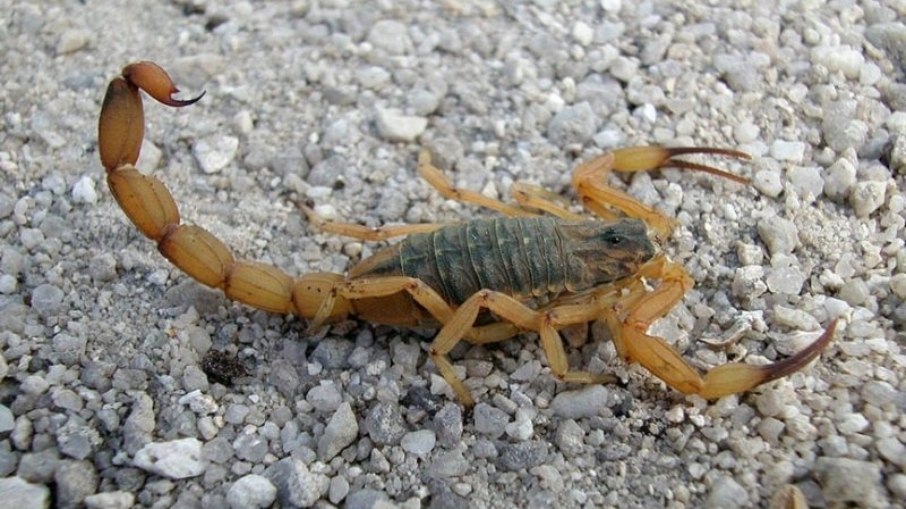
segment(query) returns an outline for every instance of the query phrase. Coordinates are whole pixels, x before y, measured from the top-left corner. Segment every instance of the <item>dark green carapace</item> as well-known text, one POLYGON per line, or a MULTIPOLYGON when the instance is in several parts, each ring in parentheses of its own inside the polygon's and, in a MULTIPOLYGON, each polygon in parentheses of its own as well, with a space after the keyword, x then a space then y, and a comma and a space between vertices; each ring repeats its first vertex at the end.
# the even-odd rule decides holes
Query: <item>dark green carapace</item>
POLYGON ((566 293, 575 293, 634 274, 642 264, 654 256, 655 250, 643 221, 631 219, 610 223, 595 221, 568 221, 547 217, 501 218, 472 221, 442 228, 430 233, 411 235, 399 243, 383 250, 353 269, 350 274, 352 278, 399 275, 417 278, 436 290, 447 302, 457 305, 479 290, 488 289, 525 299, 534 298, 545 300, 566 293))

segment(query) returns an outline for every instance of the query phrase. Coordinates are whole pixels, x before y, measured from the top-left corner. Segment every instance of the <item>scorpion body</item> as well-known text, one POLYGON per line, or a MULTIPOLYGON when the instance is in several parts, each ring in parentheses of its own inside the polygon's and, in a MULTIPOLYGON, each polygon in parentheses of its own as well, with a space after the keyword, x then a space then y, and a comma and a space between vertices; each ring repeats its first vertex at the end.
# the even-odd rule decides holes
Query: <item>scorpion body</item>
POLYGON ((474 220, 442 228, 430 233, 414 234, 366 259, 350 270, 349 277, 354 279, 371 277, 406 276, 419 279, 436 291, 448 304, 461 305, 467 298, 483 289, 494 289, 518 299, 546 303, 564 293, 576 293, 630 276, 654 256, 655 250, 643 222, 636 220, 624 220, 613 223, 594 221, 569 221, 548 217, 499 218, 474 220))
POLYGON ((138 62, 128 66, 109 84, 99 119, 99 153, 112 194, 128 218, 176 266, 201 283, 221 290, 230 298, 262 310, 295 314, 310 320, 313 328, 351 316, 392 325, 441 327, 428 349, 429 357, 464 406, 474 402, 447 355, 462 340, 478 345, 504 340, 524 331, 537 331, 552 374, 563 382, 596 383, 613 380, 611 376, 570 369, 558 330, 576 324, 599 320, 608 327, 618 354, 627 361, 639 363, 676 390, 710 399, 747 390, 797 371, 817 357, 834 336, 835 320, 816 341, 795 355, 768 365, 728 364, 711 369, 703 376, 664 340, 647 334, 649 324, 666 315, 692 286, 692 279, 681 266, 656 253, 648 235, 660 239, 670 234, 674 222, 605 183, 610 171, 647 171, 668 166, 704 171, 741 182, 746 180, 713 167, 674 158, 679 155, 702 153, 748 158, 746 154, 728 149, 639 147, 616 150, 579 165, 571 179, 584 207, 606 221, 582 220, 545 191, 522 184, 513 193, 520 206, 508 205, 473 192, 454 188, 432 164, 426 150, 419 155, 419 173, 445 197, 488 207, 511 217, 467 222, 459 225, 403 225, 370 229, 355 225, 325 222, 304 205, 311 222, 324 230, 372 241, 401 235, 409 237, 359 263, 347 274, 313 273, 294 278, 275 266, 237 259, 223 242, 201 227, 183 224, 173 196, 160 180, 135 169, 145 130, 141 90, 165 105, 182 108, 201 99, 179 100, 172 97, 178 91, 168 74, 153 62, 138 62), (535 217, 540 210, 555 217, 535 217))

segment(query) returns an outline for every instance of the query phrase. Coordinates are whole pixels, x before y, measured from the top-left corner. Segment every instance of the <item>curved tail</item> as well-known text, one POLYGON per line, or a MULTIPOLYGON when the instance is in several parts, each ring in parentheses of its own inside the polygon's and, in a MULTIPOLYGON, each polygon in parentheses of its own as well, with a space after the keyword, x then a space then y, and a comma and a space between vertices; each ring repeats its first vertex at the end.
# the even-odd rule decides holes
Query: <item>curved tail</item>
MULTIPOLYGON (((171 97, 179 91, 169 75, 158 65, 146 60, 125 66, 120 77, 114 78, 109 85, 101 109, 98 131, 98 141, 101 162, 107 173, 108 185, 117 202, 134 225, 147 237, 156 242, 160 253, 188 275, 207 286, 221 289, 227 297, 259 309, 280 313, 292 313, 308 318, 315 316, 342 277, 336 274, 311 274, 295 279, 276 267, 258 262, 236 259, 229 248, 219 239, 201 227, 182 224, 178 209, 171 193, 159 179, 139 172, 134 166, 138 158, 144 134, 144 115, 140 91, 144 91, 160 103, 173 107, 184 107, 199 101, 205 93, 189 100, 181 100, 171 97)), ((328 319, 338 319, 346 316, 350 309, 343 299, 337 299, 330 308, 328 319)))

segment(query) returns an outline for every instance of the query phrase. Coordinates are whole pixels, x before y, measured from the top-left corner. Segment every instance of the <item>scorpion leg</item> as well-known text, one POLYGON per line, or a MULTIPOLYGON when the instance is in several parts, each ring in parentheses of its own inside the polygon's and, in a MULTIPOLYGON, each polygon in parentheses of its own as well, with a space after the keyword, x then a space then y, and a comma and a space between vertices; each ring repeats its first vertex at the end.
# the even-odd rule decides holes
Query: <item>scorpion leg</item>
POLYGON ((601 314, 600 306, 594 302, 553 308, 543 312, 533 310, 512 297, 496 291, 481 290, 467 299, 444 325, 429 347, 429 355, 441 373, 453 389, 464 406, 471 406, 474 402, 468 389, 455 373, 448 354, 461 340, 469 334, 481 310, 485 309, 523 330, 537 331, 551 370, 555 377, 562 381, 578 383, 609 383, 616 379, 610 375, 596 374, 586 371, 569 370, 567 355, 557 328, 568 325, 585 322, 601 314))
POLYGON ((381 241, 396 237, 419 233, 430 233, 446 225, 437 223, 429 223, 405 225, 385 225, 377 227, 372 227, 351 223, 334 222, 326 220, 305 204, 300 203, 296 205, 305 213, 310 224, 318 230, 366 241, 381 241))
POLYGON ((630 147, 613 151, 597 157, 578 166, 573 172, 572 183, 584 206, 597 215, 608 220, 616 219, 616 215, 610 208, 618 209, 628 216, 644 220, 661 237, 667 237, 674 227, 674 221, 625 193, 607 185, 607 176, 611 171, 628 172, 647 171, 670 167, 701 171, 727 178, 742 183, 748 183, 747 179, 713 167, 682 160, 675 159, 676 156, 691 154, 714 154, 745 159, 751 158, 747 154, 729 149, 709 148, 630 147))
POLYGON ((565 220, 576 221, 583 220, 582 216, 569 211, 562 203, 564 202, 563 198, 556 194, 540 187, 520 182, 516 182, 511 185, 510 191, 514 198, 521 207, 540 210, 557 217, 565 220))
POLYGON ((509 190, 520 207, 513 206, 470 190, 456 188, 431 161, 430 151, 422 150, 419 155, 418 171, 423 178, 443 196, 447 198, 492 209, 508 216, 533 216, 538 215, 532 210, 539 210, 560 218, 568 220, 582 220, 581 216, 568 210, 562 197, 537 186, 519 182, 513 184, 509 190))
POLYGON ((480 206, 494 210, 508 216, 519 217, 529 217, 538 215, 532 212, 503 202, 494 198, 490 198, 472 190, 457 188, 448 180, 440 170, 432 164, 430 152, 426 149, 422 149, 419 154, 417 169, 421 177, 433 187, 445 198, 480 206))
POLYGON ((786 359, 767 365, 758 366, 739 363, 733 363, 713 368, 703 377, 672 347, 659 338, 644 333, 653 321, 664 316, 682 297, 691 286, 692 280, 679 265, 660 257, 646 265, 641 271, 642 277, 655 277, 663 281, 658 288, 633 302, 630 306, 615 313, 606 315, 605 320, 612 334, 617 351, 628 362, 637 362, 673 388, 685 394, 697 394, 706 399, 714 399, 731 394, 744 392, 797 371, 816 358, 832 339, 836 325, 836 319, 817 340, 798 353, 786 359))

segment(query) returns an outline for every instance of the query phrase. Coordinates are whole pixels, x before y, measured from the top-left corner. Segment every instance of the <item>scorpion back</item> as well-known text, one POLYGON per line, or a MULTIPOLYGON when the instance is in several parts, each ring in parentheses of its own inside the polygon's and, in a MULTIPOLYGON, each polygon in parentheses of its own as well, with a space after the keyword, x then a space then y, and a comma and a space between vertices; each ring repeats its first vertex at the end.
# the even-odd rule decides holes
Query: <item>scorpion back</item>
POLYGON ((654 256, 655 250, 643 221, 628 219, 611 223, 596 221, 569 221, 548 217, 500 218, 475 220, 442 228, 430 233, 412 235, 366 259, 349 272, 352 279, 400 275, 418 278, 441 295, 450 304, 458 305, 482 289, 496 290, 521 300, 531 300, 543 304, 564 293, 575 293, 633 275, 654 256))

